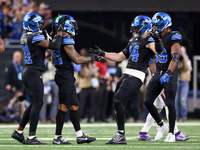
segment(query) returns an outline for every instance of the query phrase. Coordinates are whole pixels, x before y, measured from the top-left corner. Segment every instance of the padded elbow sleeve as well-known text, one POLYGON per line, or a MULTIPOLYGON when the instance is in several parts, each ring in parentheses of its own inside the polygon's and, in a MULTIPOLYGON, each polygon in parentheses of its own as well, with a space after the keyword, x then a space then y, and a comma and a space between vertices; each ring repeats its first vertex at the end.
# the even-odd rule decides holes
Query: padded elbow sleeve
POLYGON ((172 56, 172 60, 176 62, 177 64, 179 61, 180 55, 177 53, 172 53, 171 56, 172 56))
POLYGON ((160 42, 155 42, 155 47, 156 51, 158 54, 162 53, 162 52, 164 48, 163 44, 161 40, 158 41, 160 42))
POLYGON ((49 47, 47 48, 52 49, 56 50, 60 48, 62 40, 62 36, 58 35, 54 37, 53 41, 49 41, 49 47))

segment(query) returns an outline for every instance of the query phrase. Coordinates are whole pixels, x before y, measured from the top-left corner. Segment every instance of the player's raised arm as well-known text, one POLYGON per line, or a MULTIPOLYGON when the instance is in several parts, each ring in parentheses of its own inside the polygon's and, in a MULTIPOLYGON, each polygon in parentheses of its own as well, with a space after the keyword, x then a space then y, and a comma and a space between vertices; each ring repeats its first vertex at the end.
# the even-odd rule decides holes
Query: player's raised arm
POLYGON ((122 52, 117 53, 111 52, 105 52, 101 50, 98 46, 95 46, 94 50, 92 47, 91 49, 90 47, 89 52, 93 53, 99 56, 102 56, 108 59, 116 62, 120 62, 124 60, 125 58, 126 60, 126 57, 124 53, 122 52))
MULTIPOLYGON (((57 32, 58 30, 57 34, 52 41, 44 40, 46 39, 42 40, 41 41, 41 42, 35 44, 36 46, 40 46, 46 48, 55 50, 53 49, 59 49, 62 42, 62 30, 63 32, 65 22, 63 18, 59 18, 58 16, 59 21, 58 22, 57 32)), ((44 38, 44 36, 42 37, 43 36, 39 37, 38 38, 44 38)), ((37 40, 37 36, 36 39, 37 40)))

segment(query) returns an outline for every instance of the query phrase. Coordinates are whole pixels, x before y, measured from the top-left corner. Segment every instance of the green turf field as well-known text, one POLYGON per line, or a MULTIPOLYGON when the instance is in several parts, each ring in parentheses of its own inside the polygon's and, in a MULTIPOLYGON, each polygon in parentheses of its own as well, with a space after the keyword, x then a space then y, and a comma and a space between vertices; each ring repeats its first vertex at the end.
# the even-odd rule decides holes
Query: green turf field
MULTIPOLYGON (((84 144, 78 145, 75 140, 76 135, 75 134, 71 123, 66 123, 64 127, 63 133, 63 137, 68 139, 68 141, 74 143, 71 145, 52 145, 52 139, 54 136, 55 128, 55 124, 39 124, 37 131, 37 136, 41 141, 49 143, 46 145, 24 145, 19 143, 15 140, 9 137, 15 128, 16 129, 17 125, 12 125, 0 124, 0 150, 21 150, 25 149, 30 150, 55 150, 53 149, 66 150, 102 150, 135 149, 151 149, 149 150, 164 149, 174 150, 177 149, 188 149, 186 150, 196 149, 200 150, 200 121, 195 121, 197 122, 178 123, 179 129, 186 135, 192 136, 189 141, 170 143, 165 143, 164 140, 167 134, 166 132, 161 141, 137 141, 136 137, 143 125, 142 123, 126 123, 126 136, 128 144, 126 145, 105 145, 106 142, 115 134, 116 130, 116 123, 100 124, 102 123, 96 124, 81 124, 83 132, 97 138, 96 142, 89 144, 84 144)), ((156 126, 154 125, 149 133, 152 138, 154 138, 156 133, 156 126)), ((28 133, 28 127, 25 131, 26 137, 28 133)))

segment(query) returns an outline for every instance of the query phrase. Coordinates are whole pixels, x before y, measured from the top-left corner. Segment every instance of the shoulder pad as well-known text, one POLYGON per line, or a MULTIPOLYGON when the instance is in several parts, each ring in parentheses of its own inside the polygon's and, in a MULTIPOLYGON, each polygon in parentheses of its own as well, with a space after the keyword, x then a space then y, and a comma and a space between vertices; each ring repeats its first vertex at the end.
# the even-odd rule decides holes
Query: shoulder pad
POLYGON ((149 42, 154 42, 154 39, 150 36, 148 39, 149 42))
POLYGON ((20 40, 21 45, 27 45, 28 34, 24 34, 24 36, 23 34, 20 40))
POLYGON ((63 35, 62 38, 63 38, 62 43, 64 45, 75 45, 75 42, 72 36, 70 35, 63 35))
POLYGON ((45 40, 45 39, 44 35, 40 32, 33 33, 34 37, 33 35, 32 43, 38 42, 44 40, 45 40))
POLYGON ((174 33, 173 34, 171 38, 171 40, 181 40, 182 39, 182 35, 177 31, 173 31, 170 33, 174 33))

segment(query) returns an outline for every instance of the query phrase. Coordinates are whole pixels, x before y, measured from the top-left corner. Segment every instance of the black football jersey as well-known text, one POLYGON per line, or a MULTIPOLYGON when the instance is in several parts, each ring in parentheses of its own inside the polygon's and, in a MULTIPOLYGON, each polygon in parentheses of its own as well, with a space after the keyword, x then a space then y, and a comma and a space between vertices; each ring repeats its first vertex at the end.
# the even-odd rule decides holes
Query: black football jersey
POLYGON ((162 41, 164 45, 164 49, 162 54, 160 55, 156 55, 156 69, 159 71, 167 71, 169 64, 172 59, 171 54, 171 47, 174 43, 178 43, 181 44, 182 39, 182 35, 177 31, 171 31, 167 33, 162 37, 162 41))
POLYGON ((55 50, 51 51, 53 52, 53 60, 55 65, 58 70, 68 69, 67 70, 68 74, 70 72, 74 72, 73 61, 70 59, 65 51, 64 46, 67 45, 75 45, 75 42, 72 36, 70 35, 63 35, 62 38, 62 42, 61 46, 59 50, 55 50))
POLYGON ((126 67, 126 68, 139 70, 140 71, 145 72, 146 70, 149 66, 152 60, 155 55, 155 54, 151 49, 147 48, 146 47, 147 44, 154 41, 152 37, 149 36, 145 38, 137 38, 133 37, 129 42, 125 49, 122 51, 124 54, 128 59, 128 63, 126 67))
POLYGON ((25 67, 28 68, 36 69, 42 71, 44 71, 46 63, 45 56, 45 52, 46 48, 41 47, 34 45, 46 39, 43 33, 41 32, 28 32, 23 35, 22 35, 21 39, 21 43, 25 58, 24 60, 25 64, 25 67))

